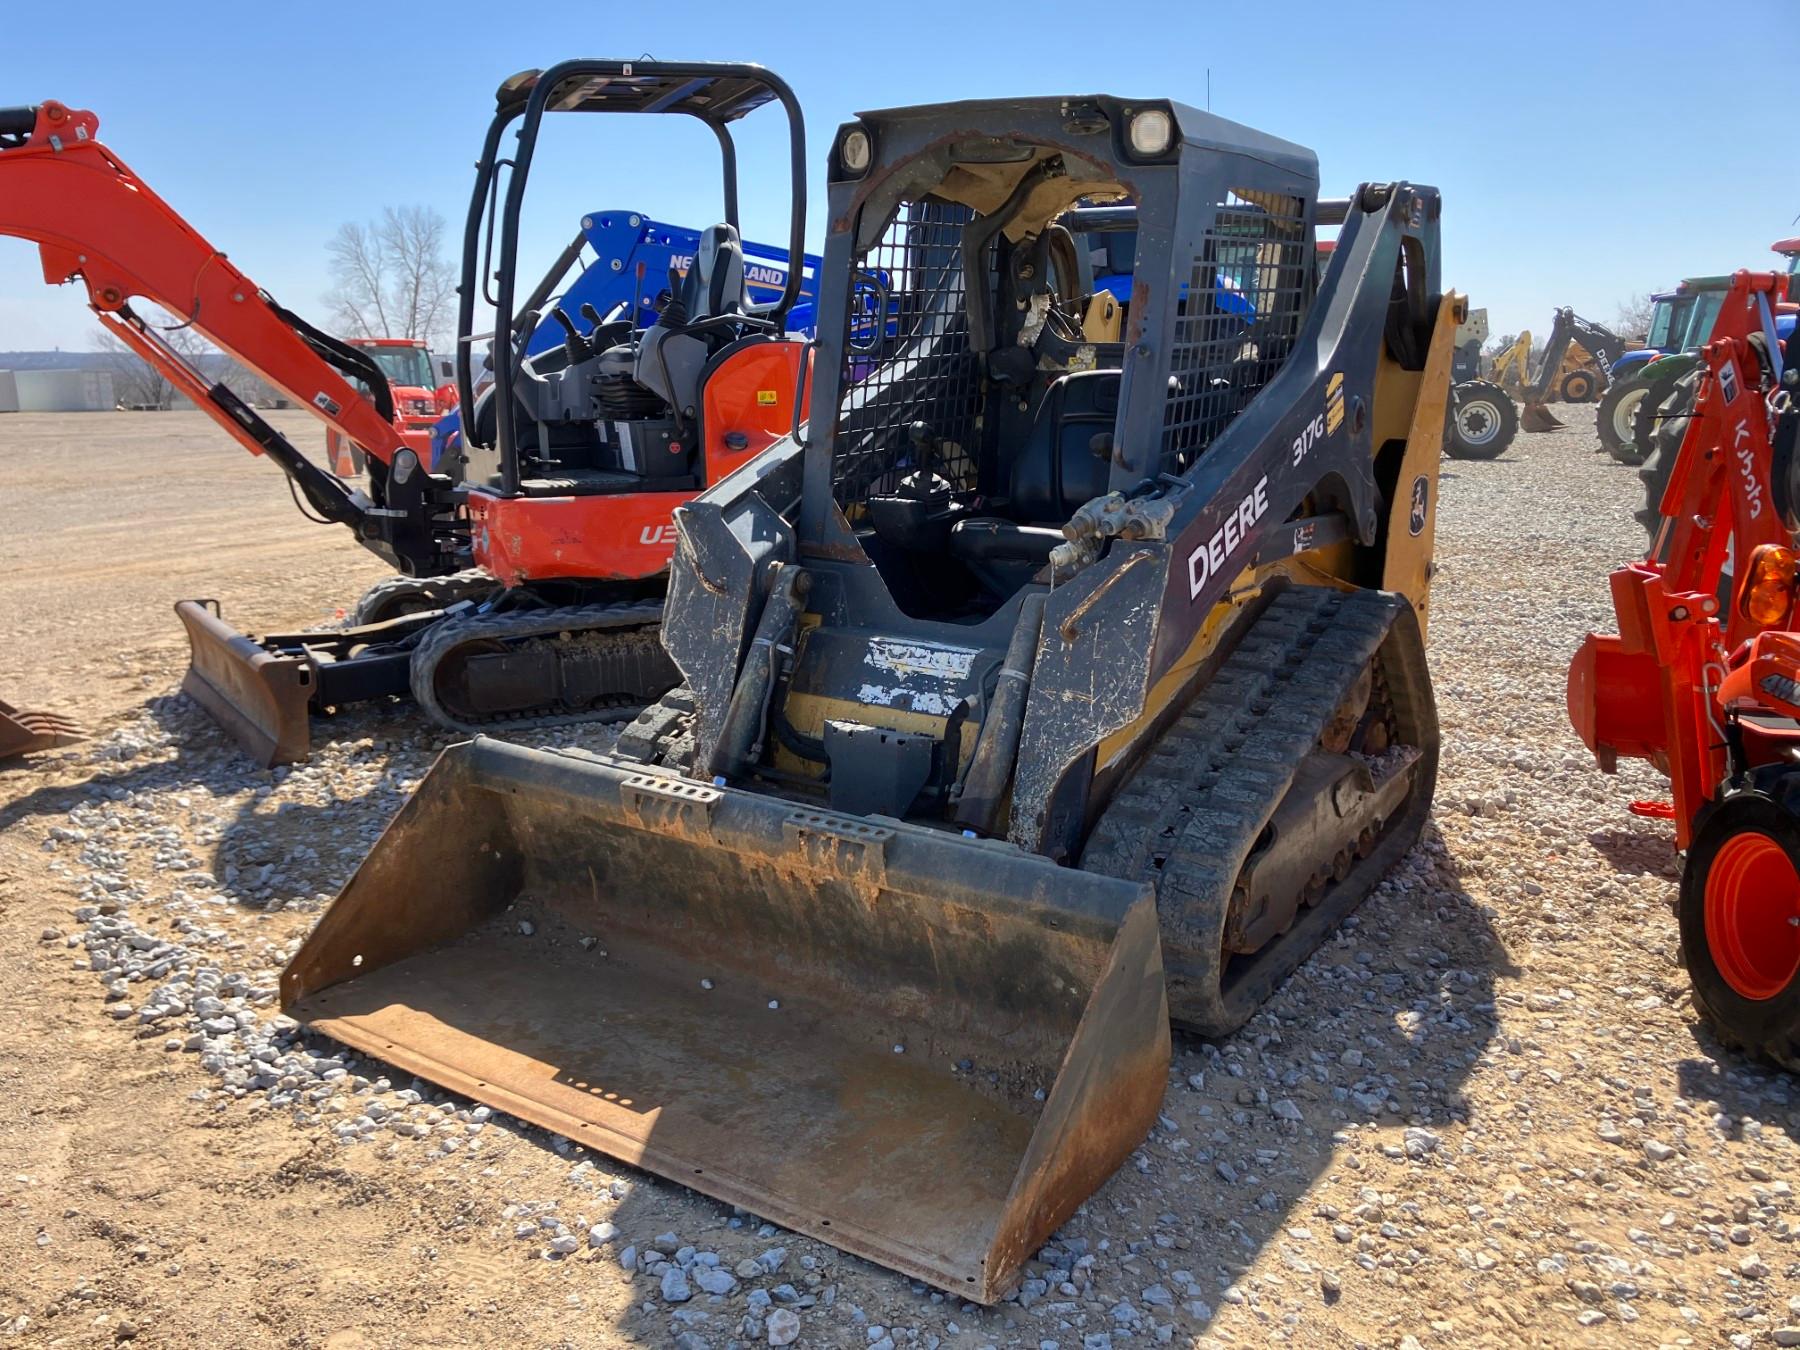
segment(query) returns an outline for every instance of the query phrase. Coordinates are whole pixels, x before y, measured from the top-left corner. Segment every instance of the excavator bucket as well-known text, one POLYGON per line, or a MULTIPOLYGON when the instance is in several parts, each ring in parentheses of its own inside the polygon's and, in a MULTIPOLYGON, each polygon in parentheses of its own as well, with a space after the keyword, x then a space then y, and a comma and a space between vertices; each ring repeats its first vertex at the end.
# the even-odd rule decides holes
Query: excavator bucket
POLYGON ((1544 404, 1528 402, 1523 407, 1520 420, 1521 427, 1528 433, 1544 433, 1563 429, 1566 424, 1552 414, 1544 404))
POLYGON ((1026 1258, 1144 1139, 1164 1092, 1171 1041, 1152 887, 1062 868, 1013 846, 877 818, 847 818, 767 795, 704 785, 579 752, 546 752, 482 738, 447 749, 282 975, 284 1010, 343 1043, 608 1154, 969 1299, 990 1304, 1005 1295, 1026 1258))
POLYGON ((310 747, 309 709, 313 672, 305 657, 274 654, 223 622, 216 600, 179 601, 174 608, 186 629, 190 643, 190 667, 183 680, 181 690, 196 701, 264 767, 306 760, 310 747))
POLYGON ((67 745, 85 739, 86 733, 77 723, 59 715, 37 710, 22 709, 0 700, 0 760, 67 745))

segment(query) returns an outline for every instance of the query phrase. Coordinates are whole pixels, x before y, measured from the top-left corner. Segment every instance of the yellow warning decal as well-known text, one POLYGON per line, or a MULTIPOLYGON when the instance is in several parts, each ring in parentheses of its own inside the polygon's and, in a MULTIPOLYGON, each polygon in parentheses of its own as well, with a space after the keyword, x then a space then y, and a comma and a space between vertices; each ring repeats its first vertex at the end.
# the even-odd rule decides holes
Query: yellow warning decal
POLYGON ((1344 417, 1343 379, 1342 372, 1334 372, 1330 377, 1327 384, 1327 397, 1326 418, 1328 434, 1335 433, 1341 425, 1344 417))
POLYGON ((759 406, 771 406, 777 404, 779 400, 778 391, 770 389, 756 390, 756 401, 759 406))

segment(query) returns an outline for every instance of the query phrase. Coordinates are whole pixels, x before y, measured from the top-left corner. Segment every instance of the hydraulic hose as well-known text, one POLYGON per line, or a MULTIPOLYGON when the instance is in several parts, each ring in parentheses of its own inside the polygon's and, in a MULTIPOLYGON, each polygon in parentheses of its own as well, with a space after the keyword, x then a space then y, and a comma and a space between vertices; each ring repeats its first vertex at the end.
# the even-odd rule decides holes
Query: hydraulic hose
POLYGON ((811 576, 802 568, 788 564, 782 568, 761 615, 730 700, 724 725, 708 771, 714 777, 732 778, 753 764, 765 733, 769 701, 775 687, 783 650, 790 646, 811 585, 811 576))
POLYGON ((1024 599, 999 675, 990 709, 985 719, 963 783, 956 819, 965 827, 984 834, 992 833, 1011 778, 1022 728, 1022 720, 1043 623, 1047 594, 1037 591, 1024 599))

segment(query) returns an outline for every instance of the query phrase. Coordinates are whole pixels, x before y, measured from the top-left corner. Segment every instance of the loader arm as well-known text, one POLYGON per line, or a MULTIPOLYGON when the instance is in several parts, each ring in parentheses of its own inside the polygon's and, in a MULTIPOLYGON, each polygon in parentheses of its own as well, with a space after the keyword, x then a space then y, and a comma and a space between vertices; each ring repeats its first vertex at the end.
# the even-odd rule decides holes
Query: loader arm
POLYGON ((1765 630, 1732 595, 1721 594, 1729 558, 1750 559, 1761 546, 1793 544, 1777 505, 1768 389, 1780 387, 1780 349, 1773 341, 1773 309, 1784 293, 1785 277, 1740 272, 1701 359, 1702 383, 1661 506, 1664 522, 1647 559, 1618 569, 1610 577, 1619 635, 1588 635, 1571 666, 1566 697, 1571 724, 1604 770, 1612 773, 1620 757, 1651 759, 1671 780, 1678 847, 1688 847, 1701 807, 1715 796, 1728 768, 1728 742, 1720 690, 1734 657, 1765 630))
POLYGON ((1600 325, 1576 315, 1571 315, 1571 339, 1578 347, 1587 352, 1602 369, 1610 371, 1613 365, 1627 351, 1627 343, 1622 338, 1600 325))
POLYGON ((96 115, 49 101, 32 108, 0 109, 0 232, 37 243, 47 284, 81 281, 102 324, 253 454, 269 456, 321 517, 350 527, 366 546, 408 574, 455 570, 461 552, 424 481, 406 457, 426 450, 428 435, 408 439, 394 426, 391 396, 379 367, 364 354, 311 327, 271 299, 96 138, 96 115), (157 304, 330 427, 367 450, 393 477, 417 480, 405 496, 417 499, 398 512, 396 501, 375 502, 321 470, 224 385, 210 379, 131 308, 141 298, 157 304))
POLYGON ((1548 395, 1572 339, 1574 318, 1572 310, 1565 308, 1555 311, 1552 328, 1541 361, 1534 375, 1529 368, 1529 357, 1522 361, 1520 367, 1521 393, 1528 403, 1543 403, 1548 395))
POLYGON ((1540 403, 1549 398, 1571 343, 1588 353, 1603 370, 1609 370, 1627 348, 1624 341, 1603 327, 1576 314, 1569 307, 1556 310, 1552 329, 1541 363, 1534 377, 1527 379, 1521 366, 1523 393, 1528 402, 1540 403))

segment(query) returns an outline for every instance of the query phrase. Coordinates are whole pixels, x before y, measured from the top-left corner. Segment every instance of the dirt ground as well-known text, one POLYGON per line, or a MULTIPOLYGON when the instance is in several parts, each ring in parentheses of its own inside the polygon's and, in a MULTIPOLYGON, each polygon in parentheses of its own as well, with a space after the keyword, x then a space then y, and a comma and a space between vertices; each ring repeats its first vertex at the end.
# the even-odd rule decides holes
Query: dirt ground
POLYGON ((1138 1152, 1030 1266, 1019 1297, 983 1311, 796 1236, 281 1027, 272 1007, 275 974, 444 741, 410 713, 367 708, 316 728, 314 760, 291 770, 258 771, 176 690, 185 657, 173 601, 208 594, 242 627, 290 627, 329 618, 384 572, 340 531, 301 520, 271 466, 256 464, 196 414, 0 417, 0 493, 15 507, 0 552, 0 696, 80 716, 96 739, 0 772, 0 1344, 332 1347, 766 1344, 797 1313, 800 1345, 1122 1349, 1163 1343, 1349 1345, 1800 1345, 1800 1229, 1800 1107, 1787 1079, 1723 1052, 1688 1006, 1668 907, 1677 866, 1667 825, 1626 815, 1624 802, 1659 793, 1651 774, 1597 775, 1562 721, 1561 675, 1578 634, 1606 622, 1605 569, 1635 547, 1635 475, 1595 454, 1590 410, 1567 409, 1568 433, 1528 438, 1498 462, 1445 466, 1432 658, 1446 745, 1436 816, 1423 842, 1357 916, 1231 1042, 1178 1044, 1162 1119, 1138 1152), (142 966, 163 954, 200 992, 216 988, 230 1022, 204 1032, 142 966), (699 1294, 643 1268, 657 1246, 696 1274, 714 1252, 732 1288, 699 1294))
MULTIPOLYGON (((200 412, 19 415, 0 418, 0 475, 11 507, 7 530, 0 534, 0 696, 19 706, 45 706, 86 719, 101 719, 142 702, 143 692, 184 668, 185 639, 171 609, 178 599, 217 598, 229 619, 243 627, 271 629, 325 620, 389 570, 341 529, 312 524, 293 507, 282 473, 244 451, 200 412)), ((275 411, 268 420, 306 450, 324 439, 317 420, 300 411, 275 411)))

